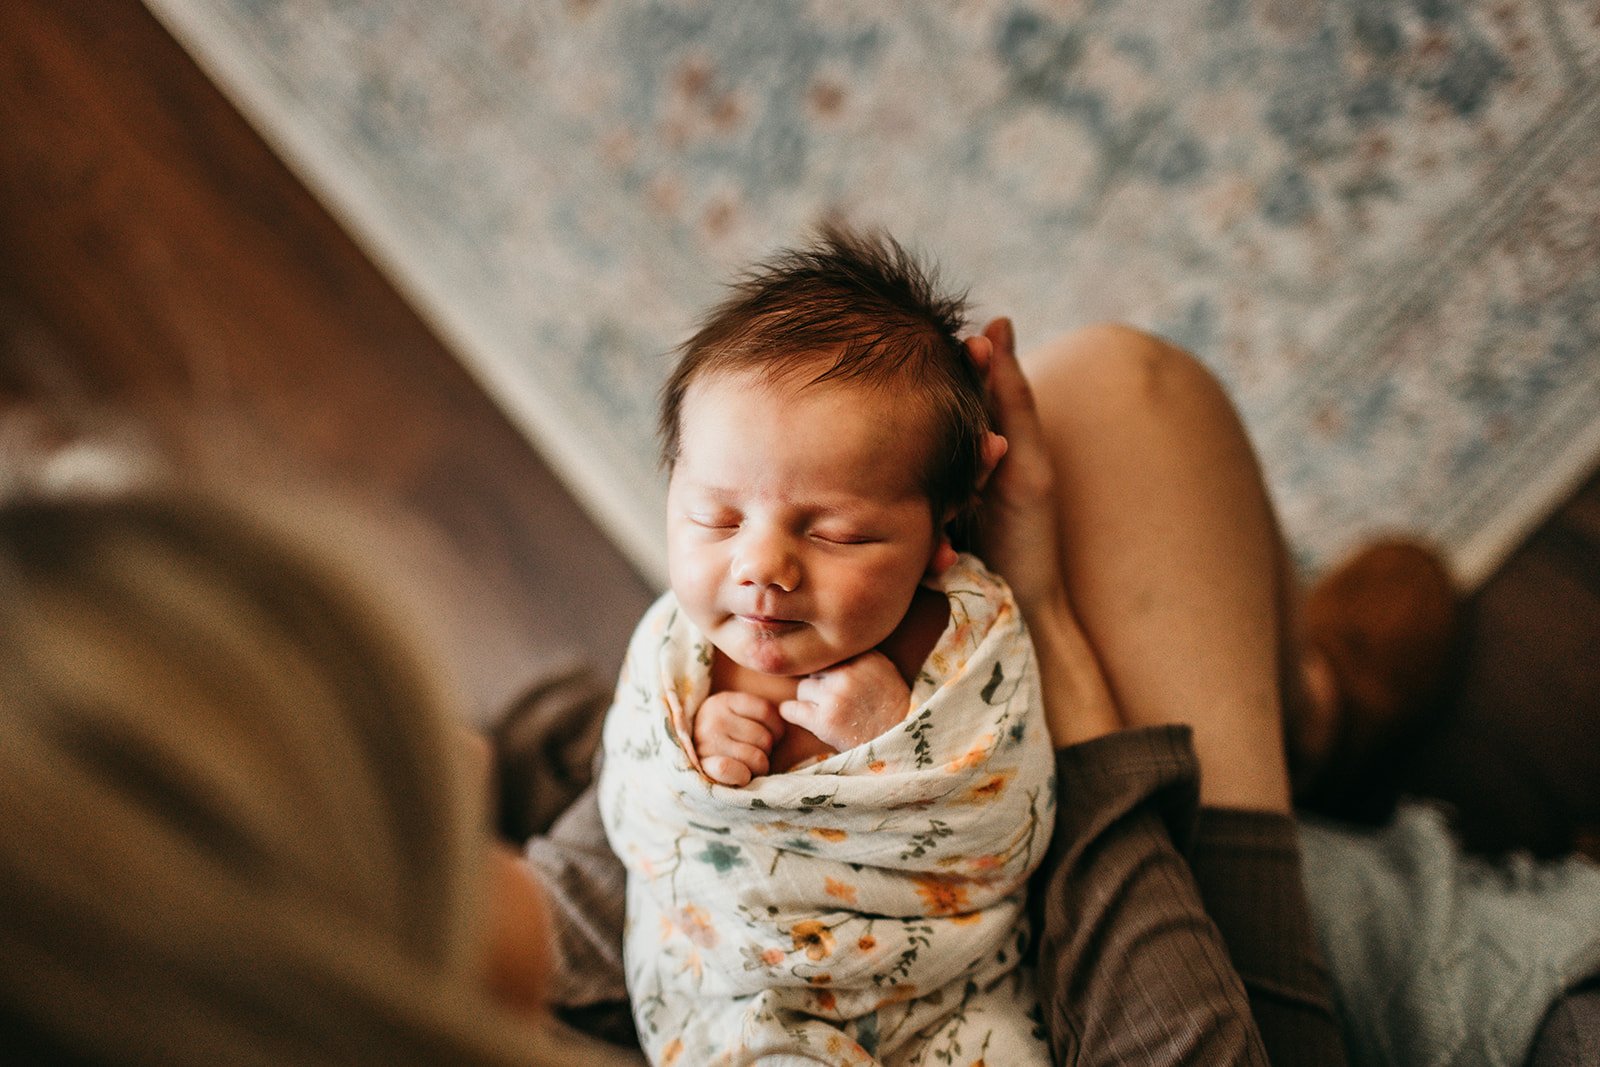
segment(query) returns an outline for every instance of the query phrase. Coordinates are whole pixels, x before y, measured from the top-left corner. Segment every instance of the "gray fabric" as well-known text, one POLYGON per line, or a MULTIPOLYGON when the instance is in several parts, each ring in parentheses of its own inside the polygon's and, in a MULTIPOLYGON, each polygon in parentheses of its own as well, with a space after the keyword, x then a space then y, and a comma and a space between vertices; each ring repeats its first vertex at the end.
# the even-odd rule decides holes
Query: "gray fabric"
POLYGON ((565 1008, 627 1000, 622 961, 622 933, 624 917, 625 871, 604 837, 595 788, 591 786, 545 836, 531 839, 524 853, 548 892, 558 936, 552 1002, 565 1008))
POLYGON ((1600 983, 1562 997, 1547 1016, 1541 1026, 1528 1061, 1528 1067, 1592 1067, 1600 1062, 1600 983))
POLYGON ((1288 814, 1255 810, 1201 808, 1187 854, 1206 913, 1215 921, 1248 994, 1251 1009, 1273 1067, 1340 1067, 1347 1062, 1325 964, 1319 952, 1304 890, 1297 824, 1288 814))
POLYGON ((1174 842, 1185 837, 1194 820, 1198 771, 1187 728, 1123 731, 1057 751, 1057 772, 1062 794, 1051 850, 1030 891, 1040 938, 1038 975, 1043 1016, 1058 1064, 1267 1064, 1267 1053, 1251 1020, 1247 990, 1231 966, 1217 927, 1204 912, 1191 871, 1174 842))
POLYGON ((515 843, 526 842, 532 835, 547 833, 593 780, 600 731, 610 699, 610 693, 582 663, 541 670, 489 732, 499 790, 497 818, 502 836, 515 843))
POLYGON ((1463 855, 1438 809, 1407 803, 1390 826, 1376 832, 1359 832, 1311 822, 1302 827, 1301 843, 1312 910, 1343 1016, 1353 1061, 1369 1065, 1477 1065, 1511 1067, 1525 1062, 1540 1023, 1561 992, 1600 968, 1600 868, 1578 858, 1540 865, 1519 857, 1495 865, 1463 855))

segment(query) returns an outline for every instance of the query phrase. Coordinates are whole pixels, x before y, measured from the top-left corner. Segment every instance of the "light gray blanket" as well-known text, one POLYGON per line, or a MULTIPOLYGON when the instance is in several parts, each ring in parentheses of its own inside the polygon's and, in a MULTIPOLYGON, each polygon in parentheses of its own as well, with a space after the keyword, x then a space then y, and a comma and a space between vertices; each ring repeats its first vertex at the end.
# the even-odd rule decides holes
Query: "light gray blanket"
POLYGON ((1522 856, 1493 864, 1463 855, 1440 810, 1421 804, 1406 804, 1389 827, 1369 833, 1313 822, 1303 823, 1301 839, 1313 915, 1333 979, 1353 1063, 1363 1065, 1475 1065, 1515 1067, 1524 1063, 1541 1019, 1563 990, 1600 969, 1600 868, 1581 859, 1537 864, 1522 856))

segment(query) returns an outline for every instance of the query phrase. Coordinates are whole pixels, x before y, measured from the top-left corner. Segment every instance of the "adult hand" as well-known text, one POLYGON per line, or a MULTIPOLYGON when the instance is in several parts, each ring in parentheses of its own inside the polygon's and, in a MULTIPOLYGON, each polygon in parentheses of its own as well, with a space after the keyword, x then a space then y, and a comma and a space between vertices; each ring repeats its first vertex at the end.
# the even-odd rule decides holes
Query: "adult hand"
POLYGON ((967 339, 968 349, 985 380, 992 414, 1004 441, 995 454, 996 465, 983 486, 978 553, 1011 587, 1034 639, 1041 674, 1047 723, 1053 742, 1059 747, 1091 739, 1120 728, 1121 721, 1099 660, 1070 604, 1061 563, 1055 475, 1033 394, 1016 357, 1011 321, 1001 318, 988 323, 981 335, 967 339))
POLYGON ((989 323, 979 335, 967 339, 967 348, 985 381, 993 417, 1000 434, 998 447, 992 442, 985 448, 985 461, 992 463, 992 473, 983 484, 978 551, 987 564, 1007 580, 1026 616, 1066 595, 1060 564, 1054 473, 1031 389, 1017 360, 1011 320, 1002 317, 989 323))
POLYGON ((878 651, 869 651, 800 680, 795 699, 783 702, 777 710, 785 721, 804 728, 837 751, 844 751, 876 738, 903 721, 910 708, 910 690, 890 659, 878 651))
POLYGON ((772 750, 784 732, 784 724, 772 702, 748 693, 730 690, 712 694, 703 702, 694 719, 693 738, 702 768, 710 779, 725 786, 743 787, 755 777, 769 773, 772 750))

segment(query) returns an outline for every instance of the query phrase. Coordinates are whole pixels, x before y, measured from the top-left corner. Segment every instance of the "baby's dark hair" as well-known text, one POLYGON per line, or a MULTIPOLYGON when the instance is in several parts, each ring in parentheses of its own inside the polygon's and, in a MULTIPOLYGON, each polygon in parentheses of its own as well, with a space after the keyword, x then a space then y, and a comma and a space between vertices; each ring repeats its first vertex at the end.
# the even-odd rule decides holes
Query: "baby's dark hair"
POLYGON ((809 245, 779 252, 732 283, 730 296, 707 314, 696 333, 680 347, 677 366, 663 388, 659 427, 665 467, 672 469, 680 449, 680 415, 689 386, 704 377, 731 372, 754 372, 773 383, 858 383, 921 398, 931 417, 930 447, 922 482, 936 521, 952 509, 950 531, 959 548, 970 540, 983 442, 991 427, 981 379, 959 336, 966 321, 966 295, 940 293, 937 278, 891 237, 879 231, 862 232, 825 224, 809 245))

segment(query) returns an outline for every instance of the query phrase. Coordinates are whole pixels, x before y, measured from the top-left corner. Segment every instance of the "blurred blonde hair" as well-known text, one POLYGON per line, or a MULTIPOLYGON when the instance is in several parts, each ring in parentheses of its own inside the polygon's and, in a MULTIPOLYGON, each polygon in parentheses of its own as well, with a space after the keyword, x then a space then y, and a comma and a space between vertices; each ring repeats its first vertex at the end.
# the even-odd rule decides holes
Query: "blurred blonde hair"
POLYGON ((14 479, 0 505, 0 1026, 8 1062, 317 1063, 581 1063, 610 1061, 611 1053, 550 1023, 513 1017, 484 991, 487 813, 453 714, 453 697, 416 633, 332 545, 313 508, 245 504, 208 494, 114 478, 72 483, 14 479))

